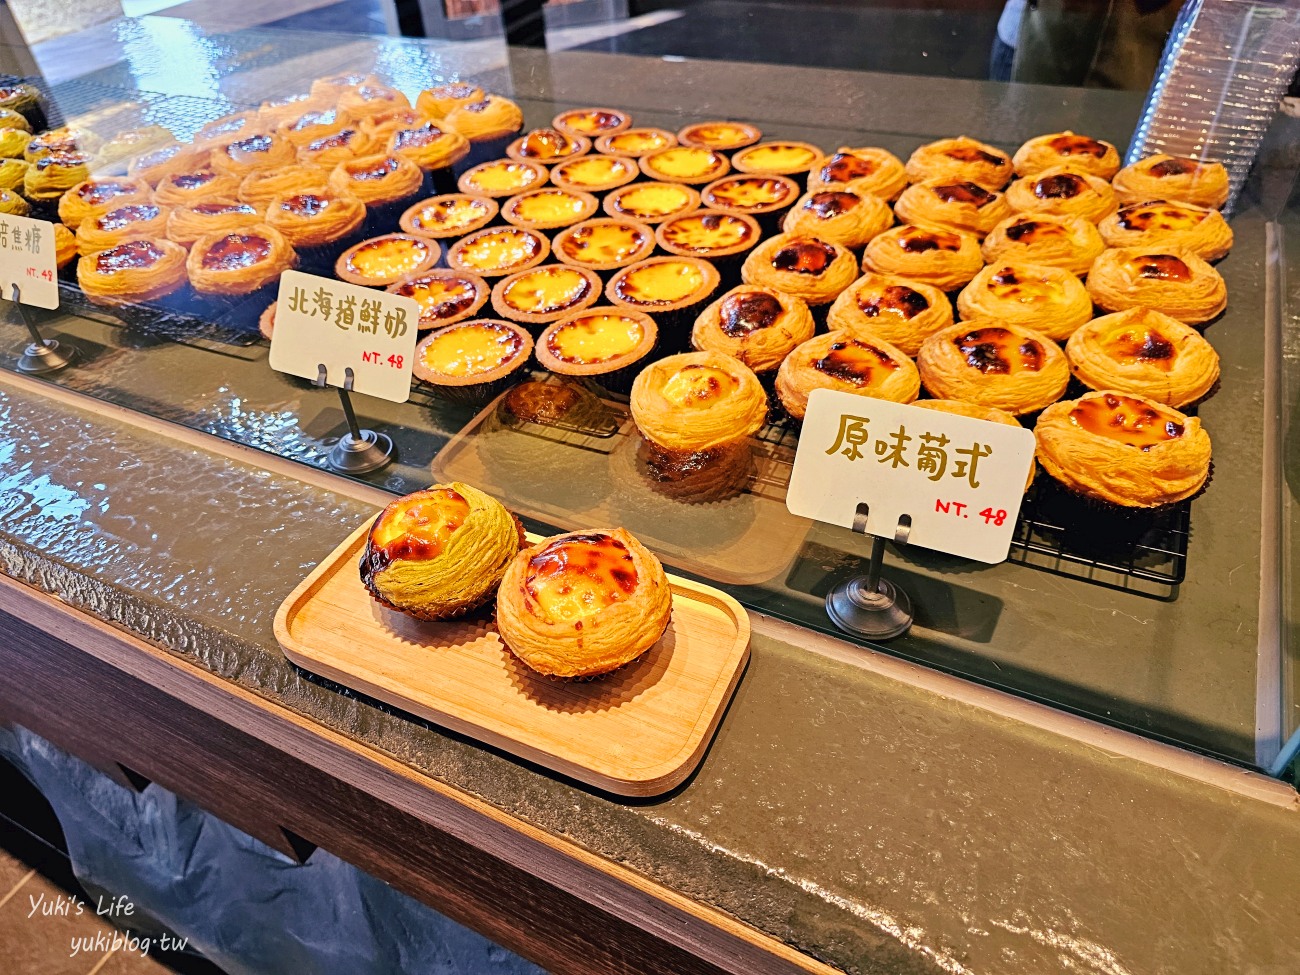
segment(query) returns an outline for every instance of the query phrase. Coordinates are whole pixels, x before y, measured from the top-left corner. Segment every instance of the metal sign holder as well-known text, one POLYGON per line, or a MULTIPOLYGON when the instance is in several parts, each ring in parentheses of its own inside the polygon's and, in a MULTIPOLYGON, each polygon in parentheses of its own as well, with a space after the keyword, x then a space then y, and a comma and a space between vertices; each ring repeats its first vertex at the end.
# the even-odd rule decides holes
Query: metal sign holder
POLYGON ((33 375, 50 374, 69 366, 76 357, 77 348, 69 343, 62 347, 57 340, 43 338, 27 307, 21 303, 21 292, 18 284, 14 283, 11 287, 10 300, 18 307, 19 313, 29 333, 31 339, 16 363, 16 367, 20 372, 33 375))
MULTIPOLYGON (((910 628, 914 617, 910 598, 904 590, 881 576, 887 538, 872 535, 872 552, 866 576, 846 578, 827 593, 825 604, 827 613, 833 623, 844 631, 871 639, 884 640, 899 636, 910 628)), ((869 509, 868 503, 862 502, 857 505, 852 527, 853 532, 865 535, 869 509)), ((902 515, 899 521, 893 540, 898 545, 906 545, 911 531, 911 515, 902 515)))
MULTIPOLYGON (((327 461, 330 468, 343 473, 360 474, 375 471, 391 463, 395 455, 395 448, 391 438, 382 433, 360 428, 350 398, 354 383, 354 373, 352 367, 346 367, 344 386, 337 387, 342 407, 348 426, 348 432, 331 448, 327 461)), ((328 373, 326 364, 318 364, 318 373, 314 385, 323 388, 328 385, 328 373)))

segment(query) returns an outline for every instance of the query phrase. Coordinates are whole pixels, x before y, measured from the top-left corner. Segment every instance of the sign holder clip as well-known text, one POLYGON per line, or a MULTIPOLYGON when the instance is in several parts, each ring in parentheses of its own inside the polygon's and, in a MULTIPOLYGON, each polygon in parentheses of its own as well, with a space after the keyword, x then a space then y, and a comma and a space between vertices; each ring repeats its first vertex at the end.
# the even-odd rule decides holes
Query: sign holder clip
MULTIPOLYGON (((911 626, 914 617, 910 598, 905 591, 881 576, 887 538, 873 535, 872 552, 866 576, 849 577, 838 584, 826 595, 825 605, 828 616, 835 625, 844 631, 871 639, 883 640, 901 635, 911 626)), ((862 502, 857 505, 852 528, 854 532, 865 535, 869 509, 868 503, 862 502)), ((901 515, 893 540, 899 546, 907 544, 911 529, 911 516, 901 515)))
MULTIPOLYGON (((330 468, 343 473, 356 474, 368 473, 380 469, 392 461, 395 453, 393 442, 389 436, 367 429, 360 429, 350 398, 354 382, 354 372, 350 366, 345 371, 344 385, 338 388, 342 409, 348 425, 348 432, 331 448, 327 461, 330 468)), ((328 371, 326 365, 321 362, 314 385, 323 388, 328 385, 328 371)))
POLYGON ((14 283, 11 287, 10 300, 17 305, 21 318, 29 333, 31 340, 17 361, 16 368, 23 373, 35 375, 49 374, 66 368, 76 358, 77 348, 69 343, 61 347, 57 340, 44 338, 27 308, 20 300, 21 292, 18 284, 14 283))

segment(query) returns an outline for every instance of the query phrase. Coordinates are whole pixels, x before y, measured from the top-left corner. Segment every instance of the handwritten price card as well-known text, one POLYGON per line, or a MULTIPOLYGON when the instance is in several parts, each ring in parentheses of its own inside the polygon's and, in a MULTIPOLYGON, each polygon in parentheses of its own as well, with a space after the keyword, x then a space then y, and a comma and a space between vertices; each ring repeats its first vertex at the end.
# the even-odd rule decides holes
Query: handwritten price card
POLYGON ((796 515, 851 528, 859 502, 869 505, 866 532, 893 539, 901 516, 911 516, 909 543, 988 563, 1005 561, 1034 453, 1034 435, 1027 429, 826 389, 816 389, 811 394, 787 495, 787 507, 796 515))
POLYGON ((322 363, 326 368, 328 384, 342 387, 349 367, 354 374, 353 390, 395 402, 405 402, 409 397, 420 306, 414 299, 297 271, 286 271, 281 276, 269 362, 275 370, 315 381, 322 363))
POLYGON ((13 300, 13 286, 18 285, 21 303, 48 309, 56 309, 59 305, 59 294, 53 225, 49 222, 20 216, 2 215, 0 219, 0 289, 5 300, 13 300))

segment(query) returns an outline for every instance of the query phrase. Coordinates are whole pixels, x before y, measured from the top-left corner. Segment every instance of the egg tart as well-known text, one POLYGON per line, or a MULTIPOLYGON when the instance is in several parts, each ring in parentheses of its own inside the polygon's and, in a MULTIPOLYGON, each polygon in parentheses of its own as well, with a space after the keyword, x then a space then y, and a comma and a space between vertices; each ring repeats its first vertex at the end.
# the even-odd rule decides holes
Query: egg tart
POLYGON ((414 299, 420 307, 419 331, 451 325, 474 316, 488 300, 491 291, 483 278, 472 273, 442 269, 434 269, 405 277, 387 288, 388 292, 414 299))
POLYGON ((633 264, 648 257, 655 247, 655 234, 647 224, 628 219, 608 218, 594 218, 568 228, 556 235, 553 248, 556 258, 565 263, 600 271, 610 271, 633 264))
POLYGON ((43 99, 40 91, 36 86, 29 83, 21 82, 0 86, 0 108, 19 114, 34 128, 38 130, 46 126, 46 118, 42 103, 43 99))
POLYGON ((1065 167, 1055 167, 1015 181, 1006 191, 1006 201, 1015 212, 1035 215, 1045 213, 1081 217, 1095 224, 1117 208, 1115 195, 1109 183, 1100 178, 1065 167))
POLYGON ((631 183, 641 175, 635 158, 596 154, 582 156, 561 162, 552 167, 550 177, 552 183, 561 188, 594 193, 604 192, 631 183))
POLYGON ((498 212, 498 203, 489 197, 466 194, 445 194, 424 200, 408 208, 402 215, 399 222, 402 232, 440 239, 465 235, 486 226, 495 218, 498 212))
POLYGON ((153 198, 155 202, 168 206, 187 206, 211 200, 238 200, 241 180, 232 174, 219 173, 211 169, 192 170, 175 170, 166 174, 157 182, 153 198))
POLYGON ((1000 223, 985 239, 980 247, 984 260, 990 264, 1002 261, 1020 262, 1060 267, 1080 276, 1086 275, 1097 257, 1106 247, 1096 225, 1082 218, 1042 214, 1012 216, 1000 223))
POLYGON ((639 370, 655 348, 658 337, 658 329, 653 319, 645 313, 606 307, 592 307, 566 314, 547 325, 537 340, 535 356, 542 367, 557 375, 590 379, 613 392, 627 394, 639 370))
POLYGON ((434 121, 442 119, 455 108, 483 100, 486 94, 482 88, 470 83, 457 81, 423 90, 416 97, 415 110, 424 117, 434 121))
POLYGON ((387 206, 406 200, 420 190, 424 175, 415 164, 404 158, 391 154, 379 154, 340 162, 330 174, 329 186, 337 192, 353 194, 368 207, 387 206))
POLYGON ((746 214, 757 217, 769 214, 777 214, 789 208, 801 196, 798 184, 787 176, 758 174, 734 174, 711 182, 701 190, 701 201, 705 207, 726 212, 746 214))
POLYGON ((429 385, 442 399, 467 405, 484 403, 505 390, 516 379, 526 375, 525 367, 533 348, 533 338, 521 327, 509 322, 484 319, 471 319, 436 329, 424 337, 416 347, 413 371, 416 378, 429 385))
POLYGON ((60 199, 58 209, 59 220, 70 227, 77 227, 87 218, 99 216, 111 210, 127 204, 152 202, 152 192, 148 184, 142 180, 125 177, 86 180, 69 189, 60 199))
POLYGON ((692 187, 680 183, 640 182, 623 187, 606 194, 602 207, 610 217, 629 219, 647 224, 655 224, 676 215, 692 211, 700 206, 700 193, 692 187))
POLYGON ((1012 160, 1017 176, 1025 177, 1062 166, 1106 180, 1113 178, 1120 168, 1121 162, 1115 146, 1107 142, 1076 134, 1067 130, 1030 139, 1017 150, 1012 160))
POLYGON ((857 261, 850 251, 841 245, 811 236, 796 234, 778 234, 762 243, 749 254, 741 271, 745 283, 767 287, 801 298, 810 305, 828 304, 858 276, 857 261))
POLYGON ((199 149, 215 149, 255 133, 264 131, 256 111, 247 111, 224 116, 206 123, 196 131, 191 141, 193 147, 199 149))
POLYGON ((617 271, 606 286, 606 298, 616 307, 645 312, 656 316, 662 339, 678 347, 684 345, 689 328, 697 313, 712 296, 720 281, 719 273, 711 263, 697 258, 675 256, 645 259, 617 271))
POLYGON ((308 112, 325 107, 328 103, 327 99, 309 92, 301 92, 264 100, 256 112, 260 129, 273 128, 284 122, 299 118, 308 112))
POLYGON ((991 191, 1000 191, 1014 175, 1014 168, 1011 158, 1000 150, 976 140, 962 136, 957 138, 945 139, 924 145, 915 150, 909 158, 905 167, 906 175, 911 182, 920 182, 931 179, 939 179, 972 182, 991 191))
POLYGON ((211 164, 214 169, 241 179, 258 170, 277 169, 297 163, 296 147, 291 143, 269 133, 255 133, 242 139, 211 149, 211 164))
POLYGON ((505 159, 482 163, 468 170, 459 177, 458 186, 463 193, 494 198, 509 197, 530 189, 539 188, 549 180, 549 170, 536 162, 505 159))
POLYGON ((186 263, 191 284, 199 293, 214 295, 245 295, 277 283, 282 272, 295 266, 296 254, 281 234, 265 224, 254 224, 229 233, 218 233, 199 238, 192 246, 186 263))
POLYGON ((242 201, 265 209, 274 197, 299 193, 323 193, 329 185, 330 171, 313 166, 291 165, 281 169, 256 171, 243 178, 239 185, 237 198, 242 201))
POLYGON ((620 668, 653 648, 667 629, 672 613, 672 592, 661 564, 638 540, 621 528, 588 530, 555 536, 521 551, 507 568, 497 600, 496 625, 505 646, 530 669, 544 675, 567 678, 594 677, 620 668))
POLYGON ((507 156, 514 159, 538 162, 549 166, 570 158, 581 156, 589 152, 591 148, 591 141, 587 137, 570 135, 553 128, 539 128, 532 130, 512 142, 506 149, 507 156))
POLYGON ((506 276, 493 286, 491 297, 493 308, 503 318, 526 325, 539 325, 551 322, 567 314, 587 308, 600 298, 602 291, 601 280, 593 271, 565 264, 545 264, 506 276))
POLYGON ((785 215, 781 226, 785 233, 807 234, 853 249, 862 248, 874 237, 893 226, 894 215, 888 204, 878 197, 868 193, 861 194, 841 189, 823 189, 803 195, 785 215))
POLYGON ((1198 418, 1187 416, 1170 407, 1137 394, 1097 390, 1074 400, 1057 403, 1045 409, 1035 425, 1036 457, 1045 472, 1078 497, 1128 509, 1156 509, 1191 497, 1203 489, 1210 473, 1211 443, 1198 418))
POLYGON ((1093 389, 1134 393, 1179 409, 1205 399, 1218 381, 1220 373, 1219 357, 1211 345, 1195 330, 1162 313, 1146 308, 1136 307, 1122 312, 1101 316, 1075 332, 1065 349, 1072 373, 1082 382, 1093 389))
POLYGON ((25 153, 33 137, 29 131, 19 128, 0 128, 0 157, 9 158, 25 158, 25 153))
POLYGON ((347 90, 363 85, 382 85, 382 81, 372 74, 363 74, 356 72, 344 72, 338 74, 319 78, 312 82, 309 92, 312 97, 321 99, 329 103, 336 103, 347 90))
POLYGON ((1214 318, 1224 310, 1227 302, 1226 287, 1222 277, 1214 268, 1191 252, 1177 247, 1108 249, 1095 261, 1087 280, 1087 288, 1097 306, 1109 312, 1120 311, 1137 306, 1153 308, 1187 324, 1201 324, 1214 318))
POLYGON ((1217 209, 1227 202, 1230 190, 1227 170, 1221 163, 1205 160, 1199 160, 1158 153, 1123 168, 1114 176, 1113 186, 1120 202, 1124 204, 1155 200, 1168 200, 1217 209))
POLYGON ((684 146, 699 147, 726 152, 755 144, 762 138, 762 132, 756 127, 746 123, 727 121, 705 121, 687 125, 677 132, 677 138, 680 145, 684 146))
POLYGON ((944 292, 931 285, 901 277, 868 272, 855 281, 837 297, 828 314, 827 325, 832 330, 840 330, 859 338, 884 340, 909 356, 915 356, 928 336, 954 323, 952 306, 944 292))
POLYGON ((976 319, 957 323, 932 335, 924 341, 917 358, 921 380, 928 392, 936 399, 954 399, 998 408, 1017 416, 1035 412, 1062 397, 1069 382, 1069 370, 1064 352, 1045 335, 1019 325, 994 319, 976 319))
POLYGON ((371 133, 356 125, 350 125, 333 134, 315 139, 297 148, 297 157, 300 165, 313 166, 328 170, 347 160, 374 154, 384 149, 371 133))
POLYGON ((596 212, 598 203, 596 197, 589 193, 568 190, 555 187, 544 187, 511 197, 502 203, 500 209, 501 215, 506 222, 513 225, 538 230, 544 230, 565 227, 589 218, 596 212))
MULTIPOLYGON (((991 422, 1009 426, 1020 427, 1020 423, 1015 417, 1003 410, 978 404, 954 400, 932 399, 918 399, 912 405, 938 412, 991 422)), ((1035 478, 1037 467, 1031 460, 1029 472, 1024 489, 1027 493, 1035 478)))
MULTIPOLYGON (((54 231, 56 265, 59 270, 67 268, 78 256, 76 245, 75 234, 66 226, 60 223, 53 225, 54 231)), ((8 198, 13 198, 25 207, 27 202, 7 191, 0 190, 0 209, 6 204, 8 198)), ((19 215, 26 215, 24 210, 14 210, 19 215)))
POLYGON ((55 201, 68 190, 90 177, 89 166, 92 157, 83 152, 68 152, 45 155, 27 165, 23 179, 23 195, 33 202, 55 201))
POLYGON ((174 140, 174 134, 163 126, 149 125, 139 128, 119 132, 101 146, 96 153, 94 169, 101 174, 124 174, 128 162, 143 153, 164 145, 174 140))
POLYGON ((835 330, 815 336, 795 348, 782 363, 777 373, 775 390, 782 407, 795 420, 802 421, 806 414, 809 397, 813 389, 826 388, 906 404, 916 400, 920 390, 920 382, 915 365, 902 351, 881 339, 856 337, 847 332, 835 330))
POLYGON ((65 126, 31 136, 23 153, 23 157, 30 163, 44 156, 54 154, 84 153, 92 158, 102 145, 102 139, 88 129, 65 126))
POLYGON ((929 226, 969 233, 982 238, 1000 222, 1011 215, 1012 210, 1003 194, 985 189, 974 182, 953 180, 941 177, 912 184, 899 197, 894 208, 899 221, 919 226, 929 226))
POLYGON ((1063 341, 1092 318, 1092 300, 1079 278, 1066 269, 1016 262, 1000 262, 986 266, 962 291, 957 298, 957 309, 962 319, 990 318, 1031 328, 1057 341, 1063 341))
POLYGON ((1097 229, 1109 247, 1155 247, 1176 246, 1185 248, 1206 261, 1215 261, 1227 255, 1233 244, 1233 232, 1219 211, 1190 204, 1159 200, 1127 204, 1101 221, 1097 229))
MULTIPOLYGON (((10 190, 0 189, 0 213, 22 216, 27 216, 30 212, 31 206, 23 197, 10 190)), ((68 235, 73 241, 75 255, 75 239, 69 229, 68 235)), ((63 224, 56 224, 56 226, 68 230, 63 224)))
POLYGON ((389 153, 409 159, 425 172, 434 173, 440 170, 447 170, 444 177, 447 191, 454 189, 454 181, 448 168, 467 156, 470 149, 468 139, 450 129, 444 130, 432 123, 427 122, 422 125, 400 128, 392 133, 387 144, 389 153))
POLYGON ((728 173, 730 166, 727 157, 720 152, 703 147, 676 146, 640 156, 638 163, 644 175, 651 180, 701 185, 709 183, 728 173))
POLYGON ((504 276, 533 267, 543 262, 550 253, 549 242, 544 235, 536 231, 518 227, 489 227, 463 237, 448 249, 447 262, 449 267, 478 274, 484 277, 504 276))
POLYGON ((359 565, 361 581, 380 604, 419 619, 440 620, 461 617, 493 598, 508 565, 524 544, 524 532, 518 519, 493 498, 468 485, 456 481, 410 494, 389 504, 372 524, 359 565))
POLYGON ((821 149, 808 143, 789 141, 775 141, 751 145, 734 153, 731 160, 733 168, 740 172, 771 175, 797 175, 809 172, 824 156, 821 149))
POLYGON ((84 255, 104 250, 126 240, 144 238, 165 239, 170 209, 153 203, 136 203, 122 206, 96 217, 88 217, 77 227, 76 234, 79 252, 84 255))
POLYGON ((896 156, 884 149, 876 147, 840 147, 835 153, 821 159, 811 168, 807 185, 809 192, 825 190, 845 190, 862 195, 871 194, 886 200, 893 200, 903 191, 908 181, 903 164, 896 156))
POLYGON ((666 130, 650 127, 630 128, 618 133, 595 137, 594 147, 597 152, 636 158, 664 149, 675 147, 678 143, 677 136, 666 130))
POLYGON ((756 245, 761 237, 758 222, 748 215, 704 210, 700 210, 665 220, 655 230, 655 238, 662 249, 671 254, 703 258, 714 261, 746 252, 756 245))
POLYGON ((291 144, 295 151, 314 142, 336 135, 346 129, 359 127, 360 121, 341 109, 334 107, 323 107, 310 110, 293 119, 280 123, 275 130, 278 137, 291 144))
POLYGON ((22 129, 30 133, 32 130, 31 122, 20 113, 10 108, 0 108, 0 127, 22 129))
POLYGON ((233 232, 247 226, 258 224, 264 220, 265 213, 249 203, 221 201, 210 201, 172 209, 166 220, 166 237, 176 243, 188 247, 201 237, 212 234, 233 232))
POLYGON ((92 303, 104 305, 128 305, 160 299, 180 290, 186 283, 186 253, 183 247, 164 239, 132 239, 100 251, 84 255, 78 264, 77 276, 80 289, 92 303))
POLYGON ((443 122, 467 138, 473 145, 486 144, 495 149, 498 140, 512 136, 519 131, 523 123, 522 112, 517 104, 503 96, 489 94, 480 100, 456 106, 444 116, 443 122))
POLYGON ((23 191, 27 172, 30 167, 26 161, 22 160, 5 158, 0 160, 0 189, 9 190, 16 193, 23 191))
POLYGON ((382 84, 365 83, 344 90, 340 93, 337 104, 339 111, 357 119, 363 119, 396 109, 411 109, 409 101, 402 92, 382 84))
POLYGON ((865 248, 862 264, 864 270, 897 275, 932 285, 946 291, 954 291, 967 284, 984 265, 978 242, 973 236, 955 231, 902 225, 877 235, 865 248))
POLYGON ((758 374, 773 374, 786 356, 797 346, 813 337, 815 324, 807 305, 799 298, 756 285, 741 285, 727 292, 704 309, 696 319, 690 336, 693 349, 718 353, 737 359, 758 374))
POLYGON ((349 194, 338 193, 329 188, 313 189, 283 193, 272 198, 265 213, 266 223, 281 233, 296 251, 302 253, 310 249, 334 245, 360 231, 365 221, 366 209, 359 199, 349 194))
POLYGON ((553 120, 552 124, 554 128, 571 136, 577 136, 591 139, 623 132, 631 127, 632 119, 626 112, 616 109, 598 107, 574 109, 559 113, 553 120))
POLYGON ((397 233, 370 238, 351 246, 340 255, 334 268, 337 278, 350 283, 372 287, 387 287, 408 276, 421 274, 431 269, 440 257, 441 249, 436 241, 423 237, 397 233))
POLYGON ((149 184, 155 186, 168 175, 174 172, 198 171, 209 167, 210 157, 208 150, 199 150, 192 146, 179 143, 171 143, 150 151, 138 156, 128 164, 127 172, 130 177, 142 179, 149 184))

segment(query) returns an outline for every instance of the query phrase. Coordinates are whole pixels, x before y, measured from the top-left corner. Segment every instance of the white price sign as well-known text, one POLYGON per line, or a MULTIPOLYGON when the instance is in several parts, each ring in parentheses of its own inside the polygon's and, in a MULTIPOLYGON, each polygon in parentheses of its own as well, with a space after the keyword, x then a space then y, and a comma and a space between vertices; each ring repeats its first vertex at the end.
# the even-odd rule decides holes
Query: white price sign
POLYGON ((59 308, 56 251, 53 224, 47 221, 12 215, 0 215, 0 289, 5 300, 12 300, 17 284, 20 303, 48 309, 59 308))
POLYGON ((413 359, 419 320, 419 305, 414 299, 340 281, 287 270, 281 275, 269 361, 273 369, 315 381, 323 364, 329 385, 343 387, 348 368, 354 374, 352 390, 398 403, 409 399, 413 359))
POLYGON ((1005 561, 1034 454, 1035 438, 1027 429, 826 389, 811 392, 787 496, 787 507, 796 515, 851 528, 859 503, 868 504, 867 533, 893 539, 902 515, 911 517, 908 543, 988 563, 1005 561))

